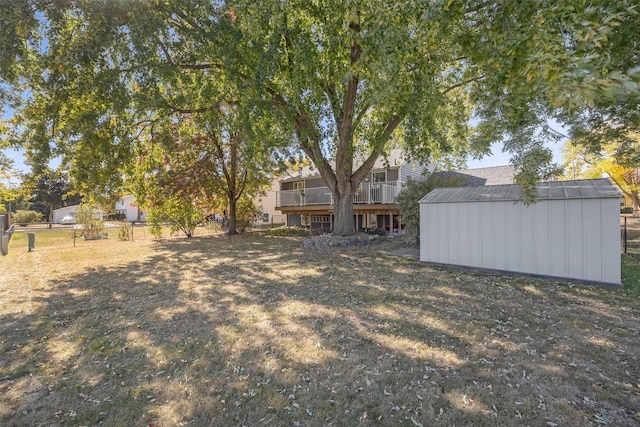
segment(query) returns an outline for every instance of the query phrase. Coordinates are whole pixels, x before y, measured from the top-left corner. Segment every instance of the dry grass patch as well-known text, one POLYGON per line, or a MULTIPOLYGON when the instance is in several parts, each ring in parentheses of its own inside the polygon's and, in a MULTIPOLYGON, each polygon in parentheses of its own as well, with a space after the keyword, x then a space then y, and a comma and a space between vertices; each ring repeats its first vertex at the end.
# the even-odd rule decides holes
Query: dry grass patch
POLYGON ((638 425, 640 421, 640 304, 638 298, 622 291, 514 278, 462 273, 429 268, 412 259, 389 256, 397 241, 352 249, 304 251, 299 238, 250 233, 242 236, 135 242, 87 241, 82 248, 62 247, 30 253, 14 251, 2 259, 0 298, 0 425, 99 425, 156 426, 361 425, 638 425))

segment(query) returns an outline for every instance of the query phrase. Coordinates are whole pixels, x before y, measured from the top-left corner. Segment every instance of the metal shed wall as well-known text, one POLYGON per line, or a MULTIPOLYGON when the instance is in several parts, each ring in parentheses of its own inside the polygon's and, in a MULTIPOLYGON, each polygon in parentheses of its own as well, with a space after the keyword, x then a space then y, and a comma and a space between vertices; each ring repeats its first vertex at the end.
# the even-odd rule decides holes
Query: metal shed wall
POLYGON ((537 275, 621 285, 619 202, 616 197, 541 200, 528 206, 512 200, 482 201, 464 201, 431 203, 423 200, 420 205, 420 259, 425 262, 537 275))

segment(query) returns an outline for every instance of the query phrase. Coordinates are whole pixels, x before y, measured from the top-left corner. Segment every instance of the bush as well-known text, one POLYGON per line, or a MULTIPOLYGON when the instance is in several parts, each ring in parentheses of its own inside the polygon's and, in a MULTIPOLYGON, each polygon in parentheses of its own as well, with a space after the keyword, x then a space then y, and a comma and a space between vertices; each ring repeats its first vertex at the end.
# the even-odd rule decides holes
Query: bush
POLYGON ((127 222, 123 222, 120 228, 118 228, 117 236, 119 240, 124 241, 128 241, 132 240, 132 228, 131 224, 127 222))
POLYGON ((112 213, 107 215, 107 220, 112 221, 122 221, 126 219, 126 215, 123 213, 112 213))
POLYGON ((633 214, 633 207, 629 206, 623 206, 620 211, 622 215, 623 214, 633 214))
POLYGON ((97 216, 95 208, 87 204, 81 204, 76 211, 76 223, 82 226, 81 235, 85 240, 93 240, 103 238, 106 236, 104 226, 104 222, 97 216))
POLYGON ((244 231, 249 228, 255 219, 262 216, 262 207, 256 206, 253 200, 247 197, 243 197, 238 200, 236 207, 236 226, 238 231, 244 231))
POLYGON ((397 195, 397 203, 403 217, 403 221, 406 225, 405 230, 407 237, 417 246, 419 246, 419 241, 420 231, 419 227, 420 223, 420 217, 419 200, 434 189, 441 187, 457 187, 462 186, 465 182, 463 178, 450 177, 446 177, 432 173, 425 181, 417 181, 409 180, 404 189, 397 195))
POLYGON ((39 222, 42 218, 42 214, 36 211, 30 210, 17 210, 12 216, 12 222, 22 225, 26 225, 26 224, 39 222))

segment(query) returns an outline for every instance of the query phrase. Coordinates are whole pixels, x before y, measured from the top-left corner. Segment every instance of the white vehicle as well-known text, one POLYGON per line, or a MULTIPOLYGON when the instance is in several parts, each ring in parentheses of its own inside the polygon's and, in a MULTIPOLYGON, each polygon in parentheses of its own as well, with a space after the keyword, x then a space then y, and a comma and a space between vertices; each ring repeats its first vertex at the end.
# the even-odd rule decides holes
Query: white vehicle
POLYGON ((66 215, 60 220, 60 224, 75 224, 76 222, 75 217, 71 215, 66 215))

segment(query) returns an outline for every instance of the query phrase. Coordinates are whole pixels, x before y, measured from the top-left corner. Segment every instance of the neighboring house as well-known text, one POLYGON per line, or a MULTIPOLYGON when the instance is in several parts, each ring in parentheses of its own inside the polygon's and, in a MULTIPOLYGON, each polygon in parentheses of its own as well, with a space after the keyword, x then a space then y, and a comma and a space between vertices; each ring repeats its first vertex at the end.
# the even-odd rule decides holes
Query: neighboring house
MULTIPOLYGON (((424 172, 433 172, 434 165, 425 166, 415 162, 406 161, 400 149, 393 149, 387 158, 379 158, 369 174, 358 187, 354 193, 353 207, 357 231, 376 228, 394 231, 402 228, 402 221, 396 197, 408 179, 418 180, 424 178, 424 172)), ((279 188, 276 192, 276 201, 275 210, 285 216, 287 225, 297 225, 315 229, 331 230, 333 222, 333 197, 316 168, 306 167, 296 172, 290 172, 279 180, 279 188)))
POLYGON ((72 205, 53 210, 52 222, 58 224, 61 222, 62 218, 66 216, 70 216, 75 217, 77 208, 78 209, 79 205, 72 205))
POLYGON ((125 221, 146 221, 146 212, 140 210, 134 195, 127 195, 118 200, 115 205, 115 209, 117 214, 125 214, 125 221))
POLYGON ((465 183, 462 187, 475 187, 495 185, 508 185, 514 183, 515 173, 515 168, 511 165, 504 166, 500 166, 454 171, 435 172, 440 176, 463 179, 465 183))
POLYGON ((265 193, 254 198, 255 205, 262 207, 262 217, 257 219, 255 223, 256 226, 267 226, 282 225, 286 223, 286 216, 277 210, 276 207, 277 192, 279 191, 280 181, 281 177, 276 177, 272 182, 269 190, 265 191, 265 193))
MULTIPOLYGON (((62 219, 66 216, 70 216, 74 217, 76 216, 76 212, 80 205, 72 205, 53 210, 53 215, 52 222, 60 224, 62 219)), ((104 212, 99 209, 94 209, 94 217, 101 220, 104 216, 104 212)))

